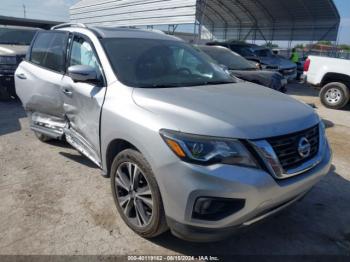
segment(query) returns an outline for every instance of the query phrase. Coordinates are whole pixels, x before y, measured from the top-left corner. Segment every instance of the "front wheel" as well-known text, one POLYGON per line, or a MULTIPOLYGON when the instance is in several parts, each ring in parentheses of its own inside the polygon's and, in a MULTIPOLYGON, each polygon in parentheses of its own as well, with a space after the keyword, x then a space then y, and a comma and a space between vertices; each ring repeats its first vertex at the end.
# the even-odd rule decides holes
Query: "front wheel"
POLYGON ((350 98, 349 89, 345 84, 338 82, 333 82, 326 85, 321 89, 320 94, 320 98, 323 105, 328 108, 335 109, 340 109, 346 106, 349 101, 350 98))
POLYGON ((125 223, 135 232, 145 238, 152 238, 162 233, 167 230, 165 215, 160 192, 155 178, 150 166, 144 157, 136 150, 127 149, 121 152, 114 158, 111 169, 111 184, 114 200, 118 211, 125 223))

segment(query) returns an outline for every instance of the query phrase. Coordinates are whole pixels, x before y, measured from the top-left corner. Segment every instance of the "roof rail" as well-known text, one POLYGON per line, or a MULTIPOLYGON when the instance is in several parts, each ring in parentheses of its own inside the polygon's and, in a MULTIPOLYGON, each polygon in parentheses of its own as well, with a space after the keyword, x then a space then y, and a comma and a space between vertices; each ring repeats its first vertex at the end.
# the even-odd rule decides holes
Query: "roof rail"
POLYGON ((62 28, 69 27, 77 27, 86 28, 88 27, 84 24, 80 23, 64 23, 62 24, 61 24, 51 27, 51 30, 62 28))

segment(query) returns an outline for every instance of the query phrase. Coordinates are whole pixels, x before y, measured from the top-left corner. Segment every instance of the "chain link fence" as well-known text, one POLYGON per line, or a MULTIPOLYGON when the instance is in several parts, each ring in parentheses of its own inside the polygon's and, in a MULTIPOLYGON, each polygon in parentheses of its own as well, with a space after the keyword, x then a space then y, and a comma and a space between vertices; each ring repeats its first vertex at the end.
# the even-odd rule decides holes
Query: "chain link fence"
MULTIPOLYGON (((346 59, 350 60, 350 51, 331 51, 311 50, 303 50, 297 49, 297 51, 299 55, 300 58, 305 58, 311 55, 329 57, 338 58, 342 59, 346 59)), ((289 58, 291 54, 291 49, 274 49, 274 52, 278 53, 278 54, 287 58, 289 58)))

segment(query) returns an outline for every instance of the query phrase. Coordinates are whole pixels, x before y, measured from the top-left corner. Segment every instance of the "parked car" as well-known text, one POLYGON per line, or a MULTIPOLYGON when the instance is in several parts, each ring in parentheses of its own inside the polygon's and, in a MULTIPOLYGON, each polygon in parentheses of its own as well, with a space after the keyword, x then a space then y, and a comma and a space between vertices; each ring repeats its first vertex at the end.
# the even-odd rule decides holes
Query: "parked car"
POLYGON ((30 126, 40 140, 57 139, 63 138, 102 169, 103 175, 111 178, 111 185, 116 207, 125 223, 137 233, 146 238, 157 236, 169 228, 174 235, 190 240, 209 241, 224 237, 236 230, 253 224, 281 210, 301 198, 328 172, 331 162, 331 153, 325 134, 325 128, 319 117, 312 108, 284 94, 246 82, 237 81, 219 66, 188 44, 172 36, 135 29, 119 28, 87 27, 83 25, 67 25, 55 26, 54 30, 38 32, 32 44, 28 56, 16 69, 16 90, 28 115, 30 126))
POLYGON ((249 60, 259 62, 263 69, 270 70, 278 71, 289 81, 295 80, 297 76, 297 65, 289 60, 281 56, 273 54, 269 48, 259 46, 254 44, 250 44, 242 42, 230 41, 225 42, 211 42, 206 45, 218 45, 226 47, 239 54, 249 60))
POLYGON ((287 80, 278 72, 271 71, 267 70, 261 70, 258 64, 251 61, 247 60, 238 54, 234 52, 227 48, 220 46, 199 46, 197 47, 208 55, 219 64, 227 68, 232 75, 238 78, 268 87, 278 91, 285 92, 286 88, 287 80))
POLYGON ((14 73, 18 65, 22 60, 24 58, 31 41, 35 34, 37 30, 29 28, 21 27, 0 27, 0 100, 7 100, 15 96, 14 77, 14 73))
POLYGON ((340 109, 345 107, 348 103, 350 99, 350 61, 348 60, 334 58, 314 56, 309 56, 304 65, 304 74, 303 79, 310 84, 321 88, 320 93, 320 98, 323 105, 329 108, 334 109, 340 109))
MULTIPOLYGON (((307 57, 306 55, 305 57, 305 53, 302 57, 301 54, 300 56, 301 52, 299 52, 300 57, 298 62, 296 63, 297 67, 297 75, 296 79, 299 80, 301 80, 301 76, 303 75, 305 59, 306 61, 307 57)), ((289 58, 291 54, 292 50, 291 49, 283 48, 275 48, 271 50, 274 55, 278 55, 281 56, 285 58, 289 58)))

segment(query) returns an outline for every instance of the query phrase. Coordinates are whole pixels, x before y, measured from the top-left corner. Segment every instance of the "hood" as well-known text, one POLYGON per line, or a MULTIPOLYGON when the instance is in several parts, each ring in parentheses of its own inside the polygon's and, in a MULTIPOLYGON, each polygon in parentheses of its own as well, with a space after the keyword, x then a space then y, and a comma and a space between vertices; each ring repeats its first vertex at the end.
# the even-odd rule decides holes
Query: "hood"
POLYGON ((277 79, 276 78, 281 80, 283 77, 282 75, 276 72, 269 71, 265 70, 229 70, 231 74, 239 78, 247 81, 261 84, 261 85, 269 87, 272 83, 273 79, 277 79))
POLYGON ((279 66, 280 69, 288 69, 295 68, 296 66, 296 64, 287 59, 284 58, 279 56, 271 56, 269 57, 260 57, 260 60, 262 64, 275 66, 275 65, 279 66))
POLYGON ((282 135, 303 130, 319 123, 319 118, 312 108, 288 96, 264 87, 255 84, 244 82, 234 84, 174 88, 135 88, 133 94, 133 98, 136 104, 145 109, 152 112, 160 119, 160 123, 166 123, 161 128, 175 128, 179 131, 188 133, 212 136, 251 139, 256 139, 282 135))
POLYGON ((0 43, 0 55, 7 56, 25 55, 29 47, 30 46, 18 45, 1 45, 0 43))

